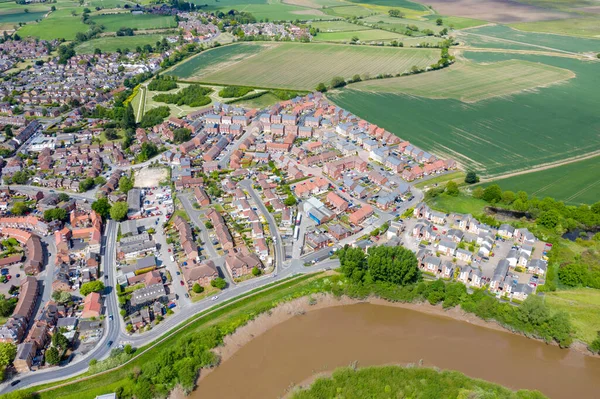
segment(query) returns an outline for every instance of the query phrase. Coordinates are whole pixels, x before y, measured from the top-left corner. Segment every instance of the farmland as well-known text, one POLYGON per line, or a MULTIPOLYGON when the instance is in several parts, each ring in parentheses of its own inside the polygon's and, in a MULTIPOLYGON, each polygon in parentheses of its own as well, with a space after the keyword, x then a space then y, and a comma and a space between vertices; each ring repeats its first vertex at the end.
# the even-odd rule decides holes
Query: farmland
MULTIPOLYGON (((541 63, 575 72, 576 77, 561 84, 539 89, 536 93, 524 93, 510 97, 498 97, 475 103, 467 104, 454 99, 432 99, 399 94, 372 93, 349 88, 336 93, 330 93, 329 97, 340 106, 382 127, 415 144, 440 155, 452 157, 465 166, 479 171, 482 175, 491 177, 593 152, 600 149, 600 140, 597 113, 600 103, 596 88, 600 86, 600 76, 597 72, 597 64, 583 62, 573 59, 554 57, 493 53, 467 53, 470 60, 477 62, 497 62, 513 59, 541 63)), ((417 76, 430 80, 429 73, 417 76)))
POLYGON ((594 340, 597 336, 597 332, 600 331, 600 313, 598 309, 600 305, 600 291, 596 289, 590 289, 583 288, 579 289, 551 292, 546 293, 546 300, 554 309, 563 310, 570 314, 575 331, 575 338, 588 343, 594 340))
POLYGON ((361 42, 379 41, 386 42, 393 40, 402 41, 406 36, 391 32, 377 29, 369 29, 365 30, 353 31, 319 33, 315 38, 315 42, 321 41, 324 42, 350 42, 353 38, 357 38, 361 42))
POLYGON ((207 1, 195 1, 196 4, 202 5, 207 4, 204 9, 208 11, 214 11, 218 10, 226 12, 232 9, 248 12, 255 16, 259 20, 268 20, 272 21, 285 20, 294 20, 300 18, 305 18, 318 19, 326 16, 323 12, 313 7, 318 6, 319 1, 310 2, 311 7, 295 5, 303 2, 285 2, 281 0, 252 0, 248 1, 236 0, 223 0, 217 1, 213 0, 207 1))
MULTIPOLYGON (((335 76, 350 78, 356 74, 367 74, 376 75, 382 73, 396 74, 409 70, 414 64, 422 68, 438 60, 440 50, 428 49, 404 49, 384 47, 351 46, 327 44, 309 44, 282 43, 265 45, 246 45, 247 48, 260 47, 260 55, 245 58, 231 66, 231 59, 224 59, 225 65, 212 63, 213 72, 200 76, 184 76, 175 69, 170 73, 185 79, 199 80, 216 84, 231 84, 247 86, 308 90, 313 89, 319 82, 328 82, 335 76)), ((228 50, 233 56, 239 58, 239 53, 234 49, 228 50)))
POLYGON ((512 24, 511 26, 522 31, 541 32, 563 35, 572 35, 585 37, 598 38, 600 37, 600 16, 592 16, 594 17, 577 18, 548 21, 544 21, 512 24))
POLYGON ((351 86, 353 89, 383 93, 400 93, 431 98, 453 98, 467 103, 479 101, 494 97, 513 95, 520 92, 550 85, 576 77, 571 71, 543 64, 523 61, 512 60, 488 64, 478 64, 471 62, 460 62, 450 68, 445 69, 420 75, 414 75, 390 79, 365 81, 351 86))
POLYGON ((104 37, 81 43, 76 47, 76 52, 79 54, 92 54, 96 48, 100 49, 103 52, 114 52, 119 48, 123 50, 127 49, 134 50, 138 46, 143 46, 147 44, 154 46, 156 42, 161 40, 167 36, 159 34, 151 34, 147 35, 126 36, 120 37, 104 37))
POLYGON ((177 26, 174 16, 167 16, 148 14, 135 15, 130 13, 120 13, 118 14, 108 14, 93 16, 91 19, 98 25, 103 25, 106 31, 113 32, 117 31, 122 27, 126 27, 134 29, 149 29, 172 28, 177 26))
POLYGON ((68 8, 57 9, 56 11, 52 12, 38 23, 28 24, 19 29, 18 34, 23 37, 28 36, 33 36, 45 40, 52 40, 58 38, 63 38, 66 40, 73 40, 78 32, 86 32, 90 27, 82 22, 80 16, 83 8, 80 9, 68 7, 68 8), (71 11, 76 12, 80 17, 75 17, 71 15, 71 11))
POLYGON ((593 173, 600 170, 600 156, 556 167, 535 172, 511 177, 495 181, 504 190, 525 191, 540 198, 550 196, 569 204, 593 203, 600 199, 600 180, 597 173, 593 173))

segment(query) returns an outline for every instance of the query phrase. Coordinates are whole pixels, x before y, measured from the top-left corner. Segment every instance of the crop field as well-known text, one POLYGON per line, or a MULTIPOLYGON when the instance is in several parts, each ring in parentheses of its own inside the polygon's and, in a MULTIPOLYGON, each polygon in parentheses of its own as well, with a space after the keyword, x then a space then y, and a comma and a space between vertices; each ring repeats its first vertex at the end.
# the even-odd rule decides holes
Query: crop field
POLYGON ((114 32, 123 27, 126 27, 134 29, 149 29, 172 28, 177 26, 174 16, 168 16, 148 14, 135 15, 130 13, 120 13, 118 14, 107 14, 94 16, 90 18, 99 25, 103 25, 108 32, 114 32))
POLYGON ((319 82, 328 82, 334 77, 350 78, 356 74, 365 74, 376 75, 382 73, 400 73, 410 69, 414 65, 422 67, 437 61, 439 54, 438 49, 405 49, 397 48, 325 44, 319 43, 307 44, 285 43, 261 45, 264 50, 257 55, 247 58, 227 67, 212 64, 215 71, 204 76, 200 80, 213 84, 229 84, 247 86, 290 89, 295 90, 312 90, 319 82))
POLYGON ((280 0, 251 0, 247 1, 237 0, 200 0, 196 0, 195 3, 199 5, 208 5, 203 10, 212 11, 219 11, 227 12, 232 9, 248 12, 255 16, 259 20, 263 20, 267 19, 271 21, 287 20, 304 19, 308 18, 313 19, 319 19, 326 16, 323 12, 318 9, 319 0, 314 0, 306 6, 295 5, 302 1, 288 2, 280 0))
POLYGON ((347 6, 343 6, 329 7, 323 10, 326 14, 339 17, 364 17, 374 13, 375 12, 364 7, 358 6, 349 5, 347 6))
POLYGON ((259 53, 264 49, 266 45, 251 43, 238 43, 231 45, 219 47, 201 53, 167 71, 167 74, 175 76, 183 80, 200 80, 205 76, 220 69, 234 64, 259 53))
MULTIPOLYGON (((472 29, 466 32, 468 42, 469 36, 476 35, 480 35, 479 40, 487 38, 492 39, 488 44, 482 43, 473 43, 480 47, 494 47, 496 48, 501 47, 499 41, 504 40, 507 45, 516 45, 520 44, 519 48, 523 48, 533 50, 537 49, 544 50, 542 47, 570 52, 600 52, 600 39, 582 38, 571 37, 551 34, 523 32, 504 26, 488 26, 472 29)), ((598 21, 600 25, 600 17, 598 21)))
MULTIPOLYGON (((420 30, 429 29, 438 34, 444 27, 438 26, 433 22, 402 18, 395 18, 385 15, 374 15, 363 19, 364 22, 370 24, 376 24, 378 28, 390 30, 394 29, 398 32, 405 32, 407 25, 414 25, 420 30)), ((422 35, 421 33, 415 32, 416 35, 422 35)))
POLYGON ((84 42, 76 46, 76 50, 77 54, 92 54, 96 48, 100 49, 103 52, 114 52, 119 48, 123 50, 126 49, 134 50, 138 46, 142 46, 149 44, 153 46, 159 41, 166 37, 165 35, 157 34, 151 34, 147 35, 143 35, 115 37, 103 37, 84 42))
POLYGON ((81 21, 81 15, 83 8, 64 8, 58 9, 42 20, 38 23, 27 24, 18 30, 18 34, 22 37, 31 36, 37 37, 44 40, 51 40, 59 38, 63 38, 66 40, 73 40, 78 32, 86 32, 90 27, 81 21), (71 15, 71 11, 76 11, 78 16, 71 15))
MULTIPOLYGON (((512 59, 542 63, 575 72, 576 77, 560 84, 538 89, 536 93, 524 93, 509 97, 498 97, 474 103, 467 104, 454 99, 432 99, 400 94, 372 93, 349 88, 328 94, 329 98, 341 107, 371 122, 383 127, 416 145, 442 156, 452 157, 464 166, 476 170, 483 176, 492 177, 586 154, 600 150, 600 126, 598 122, 600 75, 597 71, 598 64, 560 57, 491 53, 467 53, 468 58, 477 63, 507 61, 512 59)), ((426 79, 431 78, 426 74, 417 75, 426 79)))
POLYGON ((424 5, 414 2, 407 0, 349 0, 350 2, 355 3, 383 6, 397 8, 402 8, 420 11, 424 11, 428 9, 424 5))
POLYGON ((352 38, 356 37, 361 42, 387 42, 393 40, 403 41, 407 36, 392 32, 376 29, 370 29, 366 30, 323 33, 319 33, 314 40, 316 42, 350 42, 352 38))
POLYGON ((47 11, 30 12, 26 13, 23 11, 16 10, 19 12, 5 13, 0 12, 0 24, 14 23, 17 24, 20 22, 24 23, 31 22, 43 18, 47 11))
POLYGON ((494 97, 507 96, 557 83, 575 77, 574 73, 568 70, 540 63, 535 63, 524 61, 511 60, 487 64, 478 64, 471 62, 459 62, 446 69, 418 75, 405 76, 396 78, 364 81, 350 86, 354 89, 382 93, 398 93, 438 99, 451 98, 469 103, 483 100, 494 97))
POLYGON ((569 204, 590 204, 600 200, 600 179, 597 172, 600 171, 600 156, 552 168, 499 180, 494 181, 504 190, 525 191, 540 198, 550 196, 569 204))
POLYGON ((523 31, 538 32, 565 35, 570 35, 600 39, 600 15, 599 15, 582 18, 576 18, 534 22, 511 24, 512 27, 523 31))
POLYGON ((434 14, 424 16, 424 18, 430 21, 434 21, 439 18, 442 18, 443 22, 443 26, 450 27, 456 29, 462 29, 469 28, 482 25, 487 24, 487 21, 469 18, 460 17, 454 16, 443 16, 434 14))
POLYGON ((321 33, 332 32, 344 32, 351 31, 368 30, 371 28, 364 26, 360 25, 343 21, 319 21, 310 23, 311 26, 319 29, 321 33))

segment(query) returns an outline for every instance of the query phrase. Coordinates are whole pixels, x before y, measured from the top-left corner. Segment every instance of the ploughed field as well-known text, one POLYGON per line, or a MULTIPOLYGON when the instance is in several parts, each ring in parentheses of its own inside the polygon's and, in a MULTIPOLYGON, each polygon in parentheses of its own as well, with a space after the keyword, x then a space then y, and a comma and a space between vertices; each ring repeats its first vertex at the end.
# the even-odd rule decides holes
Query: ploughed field
MULTIPOLYGON (((597 63, 585 62, 570 58, 514 54, 467 52, 465 56, 473 63, 501 63, 493 68, 519 65, 534 68, 536 63, 542 63, 556 79, 571 70, 575 77, 547 87, 539 87, 533 92, 529 91, 533 82, 518 78, 519 74, 505 74, 504 87, 501 79, 490 72, 489 80, 497 94, 503 91, 502 96, 471 103, 465 103, 456 99, 471 96, 483 96, 469 83, 460 88, 453 87, 460 74, 460 69, 450 83, 446 80, 452 70, 461 65, 453 65, 448 70, 386 80, 360 83, 327 95, 338 105, 373 123, 377 124, 418 146, 442 156, 452 157, 467 168, 472 168, 487 177, 493 177, 571 158, 600 150, 600 97, 597 92, 600 82, 597 63), (411 84, 412 94, 378 92, 359 90, 370 85, 389 84, 388 92, 405 79, 411 84), (456 98, 438 99, 427 98, 441 95, 456 98), (515 91, 511 96, 507 91, 515 91)), ((472 78, 486 84, 484 75, 472 78)), ((587 184, 582 183, 571 189, 583 189, 587 184)), ((535 86, 542 83, 534 73, 535 86)), ((468 74, 462 80, 469 80, 468 74)))
POLYGON ((460 62, 450 68, 428 73, 388 79, 372 80, 365 81, 352 85, 352 89, 384 93, 401 93, 432 98, 452 98, 465 102, 475 102, 494 97, 511 95, 523 91, 558 83, 574 77, 574 73, 568 70, 539 63, 534 63, 526 61, 510 60, 487 64, 479 64, 471 62, 460 62))
POLYGON ((339 76, 349 80, 356 74, 375 76, 379 74, 396 74, 408 71, 412 66, 425 67, 437 62, 440 53, 439 49, 417 49, 340 45, 316 43, 310 44, 286 43, 271 43, 267 44, 243 43, 219 48, 202 53, 198 56, 173 69, 169 73, 183 80, 200 81, 214 84, 250 86, 302 90, 313 90, 319 82, 328 83, 334 77, 339 76))

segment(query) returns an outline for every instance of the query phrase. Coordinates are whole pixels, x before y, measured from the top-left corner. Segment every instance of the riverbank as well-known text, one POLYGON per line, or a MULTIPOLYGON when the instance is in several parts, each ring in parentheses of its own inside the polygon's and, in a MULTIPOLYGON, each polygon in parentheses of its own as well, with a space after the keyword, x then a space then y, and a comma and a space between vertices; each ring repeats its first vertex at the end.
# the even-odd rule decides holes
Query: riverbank
POLYGON ((440 370, 436 368, 404 367, 397 365, 387 365, 374 367, 360 368, 352 367, 340 368, 328 373, 323 373, 313 378, 310 382, 300 384, 283 397, 283 399, 310 399, 328 397, 334 397, 341 393, 346 397, 369 397, 373 398, 410 397, 436 397, 440 398, 471 397, 478 397, 481 392, 485 392, 487 396, 498 398, 517 398, 526 397, 532 399, 548 399, 538 391, 522 390, 514 391, 499 385, 482 380, 470 378, 459 372, 446 370, 440 370))

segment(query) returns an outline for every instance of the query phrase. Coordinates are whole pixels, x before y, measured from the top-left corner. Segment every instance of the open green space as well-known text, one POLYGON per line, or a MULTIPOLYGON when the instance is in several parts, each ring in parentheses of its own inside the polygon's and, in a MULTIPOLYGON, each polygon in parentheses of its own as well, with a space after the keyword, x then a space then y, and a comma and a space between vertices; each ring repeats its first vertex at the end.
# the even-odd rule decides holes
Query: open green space
POLYGON ((581 288, 579 289, 549 292, 545 294, 547 303, 553 308, 557 310, 563 310, 569 314, 575 333, 575 338, 585 342, 591 342, 597 337, 600 330, 600 290, 589 288, 581 288))
POLYGON ((310 23, 311 26, 319 29, 321 33, 318 33, 317 37, 322 33, 342 32, 351 31, 353 32, 361 30, 369 30, 370 28, 368 27, 340 20, 336 20, 334 21, 317 21, 310 23))
POLYGON ((365 30, 351 31, 319 33, 314 39, 315 42, 321 41, 324 42, 350 42, 353 38, 357 38, 361 42, 387 42, 394 40, 402 41, 406 36, 392 32, 378 29, 369 29, 365 30))
POLYGON ((333 16, 340 17, 364 17, 376 13, 376 12, 367 8, 359 6, 347 5, 349 6, 343 6, 329 7, 323 10, 326 14, 333 16))
POLYGON ((357 3, 373 5, 384 6, 395 8, 395 7, 409 9, 420 11, 426 11, 428 8, 421 4, 407 0, 347 0, 353 3, 357 3))
MULTIPOLYGON (((492 53, 467 53, 467 58, 478 63, 490 63, 514 59, 545 64, 574 72, 577 76, 559 85, 541 88, 534 93, 525 92, 511 97, 497 97, 475 103, 467 104, 454 99, 432 99, 401 94, 366 92, 349 88, 328 94, 329 98, 341 107, 392 132, 418 146, 441 156, 454 158, 467 169, 473 169, 483 176, 499 175, 594 152, 600 149, 600 137, 598 133, 598 117, 600 76, 597 72, 598 64, 561 57, 492 53)), ((418 76, 426 79, 430 78, 426 72, 418 76)))
POLYGON ((266 92, 266 93, 258 97, 253 98, 239 101, 234 103, 236 107, 237 106, 249 108, 253 108, 262 109, 268 107, 277 103, 281 101, 279 98, 270 92, 266 92))
POLYGON ((448 173, 438 176, 437 176, 415 184, 415 187, 422 189, 426 187, 443 186, 448 182, 452 180, 459 184, 464 183, 465 176, 465 172, 461 171, 456 171, 448 173))
POLYGON ((167 36, 158 34, 148 34, 150 35, 145 35, 104 37, 95 39, 81 43, 75 47, 77 54, 88 54, 93 53, 96 48, 100 49, 103 52, 114 52, 118 49, 129 49, 133 51, 139 46, 143 46, 147 44, 154 46, 156 42, 161 40, 167 36))
POLYGON ((490 206, 487 202, 481 199, 476 199, 469 195, 461 194, 455 197, 444 193, 439 195, 427 202, 433 209, 447 213, 457 213, 477 215, 483 214, 486 206, 490 206))
POLYGON ((327 16, 323 12, 315 8, 318 4, 318 0, 315 0, 304 6, 295 5, 303 3, 302 1, 295 1, 287 4, 281 0, 251 0, 247 1, 235 0, 196 0, 193 2, 203 7, 201 9, 209 12, 218 11, 227 12, 232 9, 248 12, 259 20, 280 21, 284 20, 309 19, 319 19, 327 16))
POLYGON ((552 34, 525 32, 513 29, 509 27, 500 25, 494 25, 471 29, 465 32, 465 38, 468 43, 478 47, 493 48, 511 48, 537 50, 550 50, 554 49, 569 52, 583 53, 586 52, 600 52, 600 38, 596 39, 564 36, 552 34))
POLYGON ((518 191, 522 190, 539 198, 550 196, 569 204, 590 204, 600 200, 600 180, 597 171, 600 171, 600 156, 531 173, 511 177, 495 181, 494 184, 498 184, 504 190, 518 191))
POLYGON ((392 30, 401 33, 405 32, 408 26, 415 26, 420 30, 413 33, 416 36, 425 36, 421 31, 428 29, 438 34, 445 26, 437 26, 435 21, 431 22, 426 20, 421 20, 402 18, 396 18, 385 15, 374 15, 360 20, 366 24, 373 25, 378 28, 388 30, 392 30))
POLYGON ((173 28, 177 26, 174 16, 147 14, 143 14, 137 15, 129 13, 121 13, 117 14, 111 14, 97 15, 90 18, 98 25, 102 25, 105 27, 105 31, 112 32, 118 31, 120 28, 125 27, 135 29, 150 29, 173 28))
MULTIPOLYGON (((261 51, 252 57, 247 57, 232 65, 224 66, 212 64, 213 72, 200 77, 176 75, 182 78, 199 80, 213 84, 233 85, 301 90, 311 90, 320 82, 328 82, 334 77, 339 76, 348 79, 357 74, 395 74, 407 71, 413 66, 424 67, 436 62, 439 57, 439 50, 431 49, 407 49, 388 47, 359 46, 316 43, 307 44, 287 43, 273 43, 266 45, 256 45, 248 44, 247 46, 259 46, 261 51)), ((236 50, 229 50, 236 56, 236 50)))
POLYGON ((523 91, 535 89, 564 81, 575 76, 571 71, 540 63, 535 63, 524 61, 511 60, 487 64, 478 64, 470 62, 459 62, 447 68, 429 73, 382 80, 372 80, 360 82, 351 86, 353 89, 369 91, 380 93, 402 93, 431 98, 452 98, 465 102, 475 102, 494 97, 514 95, 523 91))
POLYGON ((61 9, 57 4, 57 10, 52 12, 38 23, 34 23, 28 24, 19 29, 18 32, 21 37, 31 36, 46 40, 51 40, 61 38, 67 40, 71 40, 75 39, 76 34, 80 32, 86 32, 90 27, 81 21, 81 15, 84 7, 69 6, 61 9), (74 16, 70 12, 74 12, 78 15, 74 16))
POLYGON ((331 376, 318 378, 307 389, 298 389, 291 394, 291 399, 353 398, 477 398, 514 399, 518 398, 541 399, 546 397, 538 391, 520 390, 516 392, 502 386, 482 380, 469 378, 460 372, 417 367, 381 366, 357 369, 351 367, 336 369, 331 376))
POLYGON ((589 16, 591 17, 574 18, 545 21, 532 22, 511 24, 511 27, 523 31, 549 33, 551 34, 568 35, 596 38, 596 40, 600 39, 600 16, 589 16))
POLYGON ((15 23, 15 24, 20 23, 24 23, 31 22, 43 18, 47 11, 30 12, 18 11, 19 12, 3 13, 0 12, 0 24, 15 23))

